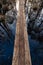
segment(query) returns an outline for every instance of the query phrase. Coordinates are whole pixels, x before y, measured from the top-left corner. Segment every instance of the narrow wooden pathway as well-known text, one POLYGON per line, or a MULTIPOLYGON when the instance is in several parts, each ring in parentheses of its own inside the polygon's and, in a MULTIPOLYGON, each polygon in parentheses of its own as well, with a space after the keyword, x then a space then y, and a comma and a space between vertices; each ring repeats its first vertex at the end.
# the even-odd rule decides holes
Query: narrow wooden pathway
POLYGON ((19 14, 17 19, 16 30, 16 34, 14 46, 14 50, 13 54, 12 65, 32 65, 31 62, 30 51, 28 39, 27 30, 25 17, 24 6, 24 1, 26 0, 19 0, 19 13, 18 11, 19 14))

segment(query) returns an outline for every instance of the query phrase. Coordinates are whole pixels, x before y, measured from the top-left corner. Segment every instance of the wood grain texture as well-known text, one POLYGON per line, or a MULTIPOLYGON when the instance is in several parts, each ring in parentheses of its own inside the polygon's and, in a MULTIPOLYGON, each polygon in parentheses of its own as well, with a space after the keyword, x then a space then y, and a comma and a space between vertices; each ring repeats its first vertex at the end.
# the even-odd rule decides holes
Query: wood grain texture
POLYGON ((15 40, 14 49, 13 56, 12 65, 33 65, 31 63, 30 50, 28 40, 27 30, 25 17, 24 8, 24 0, 19 0, 19 15, 17 19, 16 30, 16 35, 15 40))

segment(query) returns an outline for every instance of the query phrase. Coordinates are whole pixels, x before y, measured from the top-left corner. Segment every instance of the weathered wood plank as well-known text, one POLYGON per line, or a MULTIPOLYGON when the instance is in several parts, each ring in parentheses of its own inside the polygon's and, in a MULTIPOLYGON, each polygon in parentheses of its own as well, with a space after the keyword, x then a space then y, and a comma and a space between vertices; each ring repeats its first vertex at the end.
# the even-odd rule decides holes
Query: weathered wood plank
POLYGON ((27 32, 26 23, 24 10, 24 1, 23 0, 19 0, 19 15, 17 19, 16 32, 15 43, 14 47, 14 51, 13 56, 12 65, 31 65, 30 50, 28 43, 28 39, 27 32))

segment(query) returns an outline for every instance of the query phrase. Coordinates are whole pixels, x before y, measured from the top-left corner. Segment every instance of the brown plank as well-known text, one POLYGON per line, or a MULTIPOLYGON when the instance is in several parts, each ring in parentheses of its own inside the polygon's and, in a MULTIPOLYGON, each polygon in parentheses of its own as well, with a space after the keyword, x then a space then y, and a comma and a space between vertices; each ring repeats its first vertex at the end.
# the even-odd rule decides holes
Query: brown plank
POLYGON ((13 56, 12 65, 31 65, 31 59, 30 54, 30 50, 28 42, 28 38, 26 25, 25 15, 24 10, 24 0, 19 0, 19 15, 17 19, 16 32, 15 43, 14 47, 14 51, 13 56))

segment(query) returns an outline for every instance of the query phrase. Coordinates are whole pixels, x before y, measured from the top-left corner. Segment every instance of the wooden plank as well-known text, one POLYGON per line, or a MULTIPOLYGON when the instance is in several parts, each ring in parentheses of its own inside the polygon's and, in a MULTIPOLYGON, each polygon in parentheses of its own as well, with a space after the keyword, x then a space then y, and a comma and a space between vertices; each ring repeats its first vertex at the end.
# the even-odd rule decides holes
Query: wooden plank
POLYGON ((28 43, 28 39, 27 32, 26 23, 24 10, 24 0, 19 0, 19 15, 17 19, 16 32, 15 43, 14 47, 14 51, 13 56, 12 65, 31 65, 30 50, 28 43))

